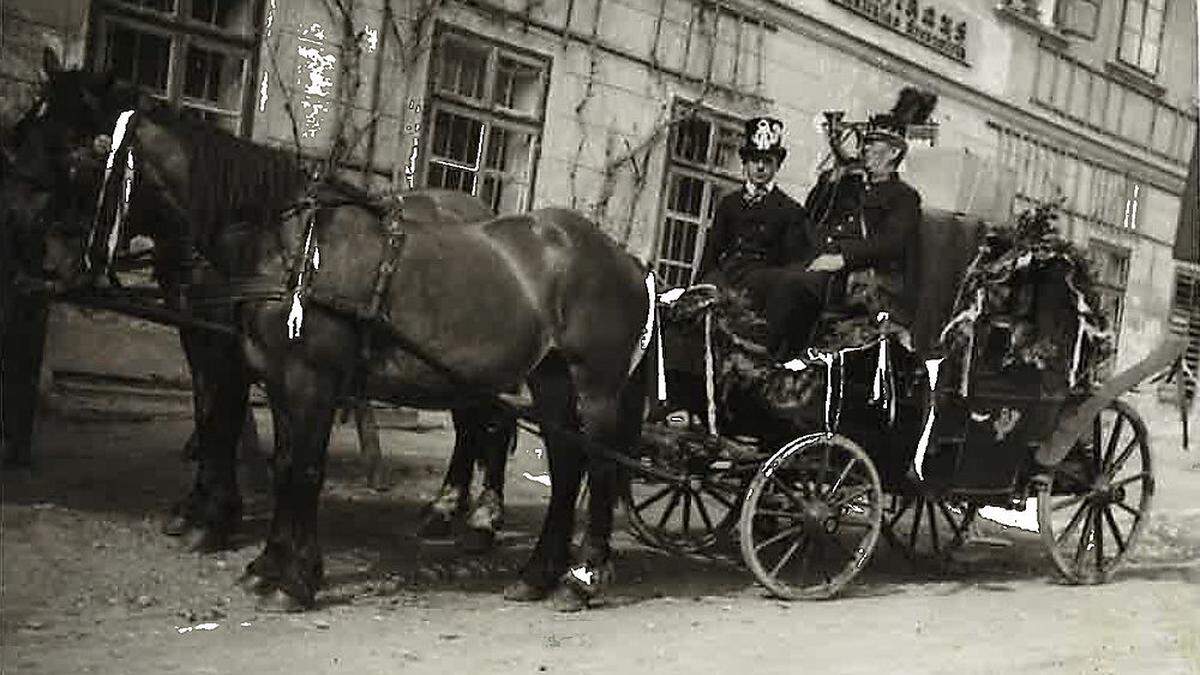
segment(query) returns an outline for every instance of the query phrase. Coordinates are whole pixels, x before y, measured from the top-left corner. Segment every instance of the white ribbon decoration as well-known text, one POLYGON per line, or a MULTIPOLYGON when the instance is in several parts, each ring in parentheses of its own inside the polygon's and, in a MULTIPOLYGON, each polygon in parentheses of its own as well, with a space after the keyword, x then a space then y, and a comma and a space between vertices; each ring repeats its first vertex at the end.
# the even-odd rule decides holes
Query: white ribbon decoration
MULTIPOLYGON (((286 328, 289 339, 294 340, 300 338, 304 317, 304 312, 300 290, 303 286, 305 272, 302 268, 297 279, 296 289, 293 294, 292 303, 286 322, 286 328)), ((313 223, 310 219, 304 247, 304 259, 308 259, 310 252, 314 250, 313 241, 313 223)), ((319 254, 314 252, 314 268, 316 267, 319 254)))
MULTIPOLYGON (((112 136, 112 144, 106 159, 104 175, 97 197, 95 218, 88 239, 88 250, 91 250, 95 242, 103 215, 104 198, 116 163, 116 157, 124 141, 130 120, 134 114, 135 110, 127 110, 120 114, 116 122, 112 136)), ((127 209, 129 196, 132 184, 132 170, 133 158, 131 149, 126 164, 130 172, 129 178, 126 182, 126 188, 124 202, 117 210, 112 231, 110 231, 106 245, 106 251, 111 250, 115 251, 114 232, 118 230, 122 217, 122 210, 127 209)), ((84 256, 85 269, 91 270, 92 264, 89 256, 84 256)))
POLYGON ((707 418, 709 433, 714 436, 718 435, 716 419, 715 384, 714 378, 715 374, 714 358, 712 346, 712 310, 710 306, 705 312, 704 328, 705 332, 705 381, 707 405, 707 418))
POLYGON ((917 446, 913 461, 915 471, 919 479, 924 480, 923 465, 932 433, 936 410, 936 390, 939 374, 940 365, 944 359, 940 358, 925 361, 931 393, 929 411, 923 431, 917 446))

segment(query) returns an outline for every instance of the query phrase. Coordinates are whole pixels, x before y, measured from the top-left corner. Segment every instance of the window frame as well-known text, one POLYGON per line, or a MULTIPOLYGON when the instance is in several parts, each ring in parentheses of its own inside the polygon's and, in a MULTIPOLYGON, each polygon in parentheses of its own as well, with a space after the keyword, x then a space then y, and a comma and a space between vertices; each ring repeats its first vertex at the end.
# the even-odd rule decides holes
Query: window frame
POLYGON ((421 186, 429 187, 430 167, 434 163, 470 171, 449 161, 436 161, 433 149, 435 121, 440 110, 484 123, 484 131, 479 151, 479 167, 474 172, 476 176, 473 196, 478 196, 485 177, 489 175, 508 176, 507 172, 486 168, 492 127, 531 135, 527 184, 519 197, 519 212, 530 209, 536 197, 537 172, 545 129, 546 107, 553 64, 553 58, 507 42, 484 36, 450 23, 438 22, 433 29, 433 47, 426 76, 426 105, 421 118, 420 160, 417 178, 421 186), (446 42, 454 41, 485 45, 488 53, 485 62, 485 79, 480 100, 440 88, 446 42), (527 113, 498 104, 493 96, 498 70, 497 64, 502 57, 539 69, 538 102, 532 111, 527 113))
POLYGON ((161 93, 139 85, 148 95, 179 108, 233 119, 236 135, 245 136, 251 132, 255 107, 253 103, 265 4, 260 0, 241 0, 247 4, 245 22, 236 29, 225 29, 191 18, 192 0, 174 0, 174 9, 168 12, 145 8, 117 0, 97 0, 92 10, 90 46, 88 50, 89 62, 98 68, 105 68, 110 58, 108 39, 112 26, 121 26, 131 30, 165 37, 170 42, 165 91, 161 93), (232 108, 224 108, 206 101, 186 97, 184 93, 188 50, 193 45, 205 50, 219 52, 242 63, 237 101, 232 108))
MULTIPOLYGON (((1087 251, 1089 263, 1094 272, 1099 272, 1095 258, 1100 255, 1120 258, 1121 266, 1119 283, 1111 281, 1106 275, 1095 274, 1096 289, 1102 299, 1115 298, 1117 307, 1115 320, 1108 316, 1112 325, 1108 326, 1113 336, 1114 355, 1119 350, 1121 333, 1125 316, 1130 271, 1132 263, 1133 251, 1129 248, 1098 237, 1089 237, 1087 251)), ((1104 264, 1104 271, 1108 270, 1107 260, 1104 264)))
POLYGON ((1151 3, 1156 0, 1141 0, 1143 4, 1142 16, 1139 25, 1138 33, 1139 37, 1136 58, 1131 61, 1124 52, 1124 39, 1128 16, 1130 0, 1122 0, 1121 20, 1118 26, 1117 53, 1117 61, 1124 65, 1150 77, 1157 77, 1161 68, 1163 40, 1167 19, 1170 0, 1162 0, 1162 16, 1155 39, 1157 46, 1153 70, 1142 67, 1141 62, 1147 38, 1146 29, 1146 19, 1151 3))
POLYGON ((652 266, 666 289, 675 285, 669 281, 663 267, 690 268, 687 285, 695 283, 697 270, 715 214, 716 202, 715 192, 719 186, 732 190, 739 189, 745 180, 741 174, 716 164, 721 127, 735 128, 740 139, 746 120, 678 96, 672 103, 673 119, 683 121, 699 117, 710 124, 707 155, 703 164, 675 154, 680 124, 673 124, 668 137, 665 155, 659 213, 652 252, 652 266), (671 209, 672 181, 677 175, 701 180, 704 184, 699 217, 671 209), (670 229, 671 220, 693 224, 698 227, 691 261, 677 260, 665 256, 663 246, 674 234, 670 229))
POLYGON ((1088 40, 1095 40, 1097 35, 1100 22, 1102 4, 1100 0, 1058 0, 1054 8, 1054 25, 1064 34, 1088 40), (1089 31, 1080 30, 1077 23, 1073 22, 1068 24, 1066 14, 1079 4, 1085 4, 1091 6, 1094 12, 1089 31))

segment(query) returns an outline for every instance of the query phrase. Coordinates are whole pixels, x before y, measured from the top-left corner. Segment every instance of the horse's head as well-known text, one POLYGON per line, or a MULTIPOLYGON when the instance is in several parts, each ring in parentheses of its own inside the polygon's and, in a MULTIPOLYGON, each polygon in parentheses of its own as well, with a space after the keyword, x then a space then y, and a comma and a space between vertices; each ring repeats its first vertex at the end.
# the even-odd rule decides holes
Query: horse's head
POLYGON ((52 50, 45 50, 43 80, 34 105, 6 135, 3 144, 4 172, 2 218, 4 229, 17 252, 25 281, 62 290, 85 283, 85 252, 97 206, 97 197, 103 181, 105 163, 110 149, 112 128, 121 107, 131 105, 130 91, 116 84, 110 76, 77 69, 65 70, 52 50))

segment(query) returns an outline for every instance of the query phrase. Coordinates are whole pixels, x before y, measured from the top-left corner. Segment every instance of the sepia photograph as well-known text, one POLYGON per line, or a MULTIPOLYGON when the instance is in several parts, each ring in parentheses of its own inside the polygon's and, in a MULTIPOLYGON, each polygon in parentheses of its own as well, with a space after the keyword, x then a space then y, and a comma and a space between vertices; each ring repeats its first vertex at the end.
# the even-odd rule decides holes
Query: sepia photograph
POLYGON ((0 675, 512 673, 1200 675, 1200 113, 1200 7, 1197 0, 0 0, 0 675))

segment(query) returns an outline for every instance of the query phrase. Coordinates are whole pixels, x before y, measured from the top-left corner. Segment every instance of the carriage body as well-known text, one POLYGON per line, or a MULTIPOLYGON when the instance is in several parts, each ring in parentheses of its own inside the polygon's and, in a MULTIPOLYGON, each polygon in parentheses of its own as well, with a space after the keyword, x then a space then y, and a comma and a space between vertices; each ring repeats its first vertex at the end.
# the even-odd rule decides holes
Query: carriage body
POLYGON ((649 424, 647 464, 680 471, 677 491, 661 482, 639 496, 633 488, 626 496, 630 523, 640 538, 653 545, 692 553, 717 545, 738 526, 744 560, 769 592, 788 599, 832 596, 864 566, 877 540, 886 539, 914 559, 925 553, 943 561, 963 541, 979 507, 1024 507, 1031 496, 1038 498, 1041 534, 1059 571, 1072 582, 1107 580, 1134 544, 1153 491, 1145 426, 1135 412, 1115 398, 1137 382, 1096 383, 1092 375, 1109 353, 1088 302, 1086 268, 1077 254, 1049 231, 1024 232, 1033 239, 1016 242, 1033 253, 986 235, 983 224, 944 213, 925 219, 921 247, 948 264, 919 279, 926 308, 906 334, 881 327, 873 333, 839 330, 799 373, 750 365, 752 353, 710 367, 727 381, 713 388, 722 397, 715 430, 705 418, 703 339, 696 333, 671 347, 692 360, 668 379, 673 401, 692 413, 674 425, 649 424), (827 578, 792 585, 781 580, 780 569, 796 551, 795 544, 774 564, 766 564, 762 551, 790 531, 834 530, 844 525, 865 528, 841 544, 843 564, 829 569, 827 578), (1116 488, 1119 465, 1131 457, 1145 467, 1116 488), (1046 450, 1068 427, 1080 430, 1050 459, 1046 450), (1093 555, 1094 542, 1108 534, 1110 524, 1119 545, 1093 555), (1122 533, 1111 513, 1119 507, 1135 514, 1122 533), (989 295, 1007 282, 1015 291, 997 299, 989 295), (981 290, 985 305, 972 307, 972 295, 981 290), (991 277, 970 266, 991 263, 991 277), (962 331, 962 315, 969 315, 972 331, 962 331), (700 513, 706 500, 718 513, 700 513), (927 362, 937 359, 936 377, 927 362), (1076 547, 1064 552, 1064 539, 1076 547))

